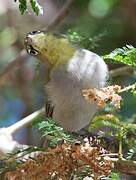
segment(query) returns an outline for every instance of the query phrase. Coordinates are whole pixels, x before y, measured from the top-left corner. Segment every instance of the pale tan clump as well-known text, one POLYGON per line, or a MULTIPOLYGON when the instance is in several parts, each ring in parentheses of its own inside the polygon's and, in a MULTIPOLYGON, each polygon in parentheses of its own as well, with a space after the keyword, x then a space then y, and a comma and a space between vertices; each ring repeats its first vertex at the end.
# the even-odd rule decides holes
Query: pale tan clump
POLYGON ((105 160, 102 156, 107 152, 102 148, 98 146, 93 147, 90 142, 91 141, 87 141, 83 144, 77 143, 71 145, 66 143, 59 145, 55 148, 54 149, 50 149, 46 152, 41 153, 38 155, 32 160, 32 159, 27 161, 22 165, 15 171, 8 172, 6 175, 6 180, 29 180, 27 179, 36 180, 56 179, 65 180, 70 179, 73 174, 79 174, 86 167, 84 166, 89 166, 91 170, 91 176, 95 179, 99 179, 102 177, 108 176, 110 174, 113 167, 113 163, 110 161, 105 160))
POLYGON ((115 86, 110 86, 98 89, 94 88, 90 89, 86 89, 82 91, 83 95, 85 98, 87 100, 93 102, 91 101, 95 101, 99 107, 103 107, 105 106, 107 102, 111 102, 117 109, 120 108, 120 103, 122 99, 120 95, 118 95, 118 94, 121 89, 121 87, 117 85, 113 85, 115 86))

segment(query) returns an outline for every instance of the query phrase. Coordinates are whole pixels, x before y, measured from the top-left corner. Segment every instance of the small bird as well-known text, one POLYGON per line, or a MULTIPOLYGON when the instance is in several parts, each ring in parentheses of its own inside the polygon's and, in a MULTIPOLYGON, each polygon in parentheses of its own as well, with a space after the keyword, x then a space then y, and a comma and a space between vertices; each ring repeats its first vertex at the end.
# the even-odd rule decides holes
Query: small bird
POLYGON ((80 48, 74 45, 64 36, 59 36, 51 32, 34 31, 27 34, 25 40, 24 44, 26 49, 28 53, 36 57, 46 64, 47 75, 48 77, 48 81, 45 85, 45 90, 52 107, 54 107, 53 109, 52 118, 61 126, 66 130, 73 132, 77 132, 89 124, 89 123, 95 114, 98 110, 97 104, 93 100, 91 103, 86 101, 82 95, 82 90, 90 88, 101 88, 105 86, 108 76, 108 69, 106 64, 102 58, 96 54, 88 50, 80 48))

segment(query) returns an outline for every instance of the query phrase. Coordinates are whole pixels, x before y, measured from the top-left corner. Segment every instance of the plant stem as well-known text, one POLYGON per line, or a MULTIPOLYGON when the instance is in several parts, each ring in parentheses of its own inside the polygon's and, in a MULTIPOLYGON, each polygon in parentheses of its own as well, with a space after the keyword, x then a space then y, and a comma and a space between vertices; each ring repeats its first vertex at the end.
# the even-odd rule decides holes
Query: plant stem
POLYGON ((119 93, 121 93, 127 91, 136 89, 136 83, 133 84, 128 86, 120 90, 119 93))
POLYGON ((9 134, 13 134, 14 133, 18 130, 28 125, 32 122, 37 118, 42 115, 44 115, 45 111, 44 107, 40 109, 41 110, 36 111, 28 116, 19 121, 12 125, 6 128, 6 130, 9 134))
POLYGON ((122 159, 122 139, 120 139, 119 142, 119 150, 118 155, 119 153, 119 159, 122 159))
POLYGON ((114 78, 115 77, 122 76, 126 75, 124 76, 129 75, 131 75, 133 72, 134 71, 132 67, 128 66, 123 66, 125 67, 121 67, 111 70, 110 69, 109 75, 110 73, 110 77, 114 78))

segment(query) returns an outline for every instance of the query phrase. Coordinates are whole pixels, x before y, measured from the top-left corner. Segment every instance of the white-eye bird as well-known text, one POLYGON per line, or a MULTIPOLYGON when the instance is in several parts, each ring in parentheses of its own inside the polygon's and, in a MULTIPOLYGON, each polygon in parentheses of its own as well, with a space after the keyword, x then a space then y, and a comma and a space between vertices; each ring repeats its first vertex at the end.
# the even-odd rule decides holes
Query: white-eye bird
POLYGON ((49 81, 45 84, 45 89, 52 106, 54 107, 52 116, 54 120, 58 122, 63 128, 72 132, 77 132, 89 124, 89 123, 99 108, 93 100, 92 103, 86 101, 82 95, 82 90, 89 88, 100 88, 104 86, 106 82, 108 75, 108 71, 107 66, 102 58, 96 54, 88 50, 79 48, 70 43, 68 39, 63 36, 57 36, 50 32, 34 31, 26 35, 25 43, 25 47, 28 53, 35 56, 45 63, 47 68, 49 81))

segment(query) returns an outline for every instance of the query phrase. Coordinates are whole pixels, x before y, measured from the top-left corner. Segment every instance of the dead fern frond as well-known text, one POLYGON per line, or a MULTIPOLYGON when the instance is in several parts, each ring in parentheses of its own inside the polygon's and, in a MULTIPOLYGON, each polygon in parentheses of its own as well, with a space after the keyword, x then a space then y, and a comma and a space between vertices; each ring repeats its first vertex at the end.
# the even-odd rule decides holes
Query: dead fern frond
POLYGON ((34 159, 30 159, 27 161, 22 165, 15 171, 8 172, 5 177, 6 180, 19 180, 17 179, 24 180, 29 180, 27 179, 35 180, 39 179, 37 180, 54 179, 56 176, 58 180, 59 179, 65 180, 69 179, 74 175, 78 174, 83 170, 85 166, 89 166, 90 168, 90 178, 92 175, 93 179, 99 179, 102 177, 108 176, 110 174, 113 167, 113 163, 110 161, 105 160, 102 155, 107 153, 106 152, 103 148, 102 148, 98 146, 93 147, 88 140, 83 144, 78 143, 72 144, 65 143, 57 146, 56 148, 52 149, 51 148, 46 152, 39 153, 34 159))

